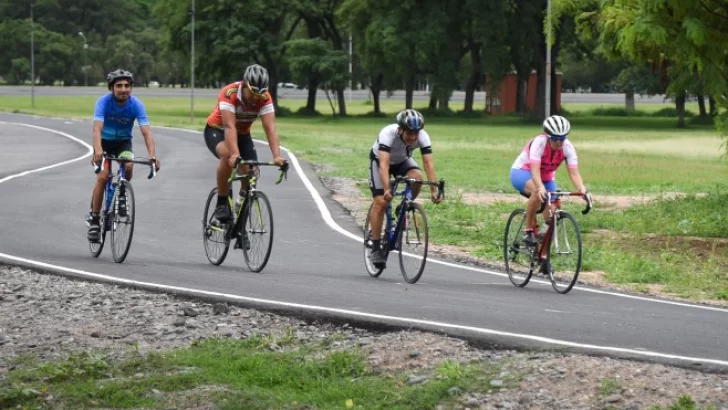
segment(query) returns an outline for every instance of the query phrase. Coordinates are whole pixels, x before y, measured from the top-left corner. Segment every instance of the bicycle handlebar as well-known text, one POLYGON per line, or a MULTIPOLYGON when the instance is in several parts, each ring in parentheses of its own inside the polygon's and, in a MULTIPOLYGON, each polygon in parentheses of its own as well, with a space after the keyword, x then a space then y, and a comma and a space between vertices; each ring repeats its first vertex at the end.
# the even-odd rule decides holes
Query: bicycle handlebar
MULTIPOLYGON (((416 184, 433 186, 437 186, 438 189, 437 198, 443 198, 444 194, 445 180, 441 179, 437 182, 435 182, 420 180, 403 176, 399 176, 394 179, 393 185, 394 189, 399 182, 404 182, 409 185, 410 184, 416 184)), ((396 193, 395 189, 391 190, 396 193)))
POLYGON ((549 205, 551 201, 551 194, 557 197, 570 196, 578 196, 583 198, 587 203, 585 209, 580 212, 584 215, 588 214, 593 207, 593 202, 592 198, 591 193, 587 192, 584 195, 580 192, 567 192, 558 191, 549 193, 548 199, 549 205))
POLYGON ((278 166, 280 171, 279 177, 276 180, 275 184, 280 184, 284 178, 287 179, 287 173, 291 164, 286 160, 283 165, 279 167, 276 162, 272 161, 265 162, 261 162, 253 160, 245 160, 241 157, 238 157, 235 168, 241 165, 256 166, 278 166))
POLYGON ((94 173, 97 174, 102 170, 102 165, 107 161, 115 161, 123 164, 128 162, 146 165, 150 167, 150 172, 147 178, 150 179, 154 178, 156 175, 156 171, 155 160, 152 158, 131 159, 127 159, 115 157, 103 156, 100 164, 93 164, 94 169, 94 173))

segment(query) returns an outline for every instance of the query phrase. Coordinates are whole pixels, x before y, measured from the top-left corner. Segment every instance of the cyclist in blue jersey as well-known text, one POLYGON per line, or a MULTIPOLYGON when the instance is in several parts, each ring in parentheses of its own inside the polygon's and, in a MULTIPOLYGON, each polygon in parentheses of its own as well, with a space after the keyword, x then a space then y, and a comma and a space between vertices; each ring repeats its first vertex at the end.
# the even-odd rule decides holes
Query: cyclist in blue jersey
MULTIPOLYGON (((104 151, 108 156, 132 158, 132 131, 135 119, 139 126, 150 158, 155 161, 155 167, 158 171, 161 163, 156 159, 154 139, 151 132, 145 108, 142 102, 131 94, 134 81, 133 74, 127 70, 118 69, 107 74, 107 85, 110 92, 97 100, 93 120, 93 153, 92 164, 100 164, 104 151)), ((93 192, 91 208, 91 217, 88 233, 88 239, 93 242, 98 242, 100 238, 100 232, 99 213, 101 209, 104 191, 110 170, 106 167, 98 173, 93 192)), ((132 180, 133 163, 126 163, 126 180, 132 180)), ((119 214, 123 216, 124 209, 119 209, 119 214)))

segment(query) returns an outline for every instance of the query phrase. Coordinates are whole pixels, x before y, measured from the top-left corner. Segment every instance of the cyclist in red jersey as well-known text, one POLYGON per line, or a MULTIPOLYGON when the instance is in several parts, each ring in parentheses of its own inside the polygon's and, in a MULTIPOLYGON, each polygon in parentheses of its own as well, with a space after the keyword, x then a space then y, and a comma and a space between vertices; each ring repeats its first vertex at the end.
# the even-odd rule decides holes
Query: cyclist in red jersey
MULTIPOLYGON (((220 160, 217 170, 217 179, 218 197, 214 217, 220 223, 227 223, 231 217, 227 199, 229 194, 227 181, 238 157, 248 160, 258 160, 257 153, 250 132, 253 121, 260 117, 274 160, 281 167, 286 162, 280 153, 280 146, 275 125, 275 115, 273 102, 268 90, 270 81, 267 69, 257 64, 246 67, 242 81, 229 84, 223 87, 219 94, 216 106, 208 117, 203 137, 210 152, 220 160)), ((247 186, 242 185, 241 192, 247 190, 247 186)))

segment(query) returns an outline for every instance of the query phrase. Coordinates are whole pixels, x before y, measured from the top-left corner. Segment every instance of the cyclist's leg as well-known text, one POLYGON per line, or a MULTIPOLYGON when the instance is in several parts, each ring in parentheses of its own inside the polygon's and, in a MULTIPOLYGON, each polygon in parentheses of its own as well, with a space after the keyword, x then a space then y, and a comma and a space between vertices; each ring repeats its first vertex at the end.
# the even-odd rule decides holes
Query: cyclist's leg
MULTIPOLYGON (((556 192, 558 188, 557 187, 556 180, 542 181, 548 193, 556 192)), ((557 200, 555 196, 551 196, 551 209, 545 209, 542 215, 544 222, 548 222, 548 215, 550 215, 549 211, 553 211, 555 206, 553 201, 557 200)))
MULTIPOLYGON (((125 140, 120 141, 117 155, 119 157, 126 157, 133 158, 132 139, 125 140)), ((133 174, 133 164, 134 163, 130 162, 125 165, 125 178, 129 181, 131 181, 133 174)))
POLYGON ((519 193, 528 199, 526 210, 526 221, 524 229, 524 241, 531 243, 536 243, 533 233, 536 224, 536 214, 541 204, 541 202, 538 195, 531 195, 537 190, 534 182, 531 177, 531 170, 512 168, 510 175, 511 182, 514 188, 519 191, 519 193))
POLYGON ((371 227, 371 232, 372 238, 378 245, 381 239, 382 227, 384 218, 384 214, 387 206, 387 201, 383 198, 384 192, 379 170, 379 160, 370 152, 369 181, 370 189, 373 199, 373 207, 370 215, 371 227))
MULTIPOLYGON (((247 134, 238 136, 238 143, 241 154, 241 157, 245 160, 250 160, 257 161, 258 159, 257 152, 254 145, 251 134, 247 134)), ((240 195, 244 196, 249 187, 249 181, 245 179, 241 180, 240 195)), ((246 173, 248 170, 248 166, 243 166, 240 170, 241 172, 246 173)))
POLYGON ((381 244, 384 216, 388 203, 384 198, 384 191, 379 172, 379 161, 370 151, 369 181, 370 189, 372 193, 373 201, 373 205, 369 216, 372 242, 371 263, 378 269, 383 269, 385 262, 384 256, 381 250, 381 244))
MULTIPOLYGON (((100 224, 99 219, 102 205, 105 194, 105 189, 110 171, 106 163, 104 163, 100 172, 96 175, 96 179, 92 193, 91 210, 91 219, 88 231, 88 239, 92 241, 98 241, 100 238, 100 224)), ((112 152, 116 150, 116 145, 114 141, 102 139, 101 143, 103 152, 105 152, 109 155, 113 155, 112 152)))
POLYGON ((228 189, 228 179, 232 170, 229 164, 229 151, 225 142, 223 130, 206 125, 204 132, 204 139, 209 151, 219 160, 216 176, 216 182, 218 191, 218 195, 214 218, 221 222, 227 222, 230 217, 230 213, 227 200, 229 194, 228 189))
MULTIPOLYGON (((414 159, 410 157, 406 160, 397 166, 397 175, 405 175, 410 178, 422 180, 422 173, 418 165, 414 159)), ((420 184, 416 184, 412 186, 412 193, 413 199, 416 199, 418 196, 422 186, 420 184)))

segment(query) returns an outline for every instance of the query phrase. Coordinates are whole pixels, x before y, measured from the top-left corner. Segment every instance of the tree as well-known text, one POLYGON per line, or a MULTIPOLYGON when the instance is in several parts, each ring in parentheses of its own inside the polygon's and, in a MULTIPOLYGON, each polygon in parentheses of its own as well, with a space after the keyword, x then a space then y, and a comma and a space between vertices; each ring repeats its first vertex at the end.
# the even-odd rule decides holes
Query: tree
MULTIPOLYGON (((308 81, 309 87, 314 86, 315 91, 321 84, 328 95, 328 90, 336 90, 345 87, 348 77, 346 68, 348 61, 348 56, 339 50, 334 50, 330 43, 320 38, 290 40, 288 43, 287 56, 294 79, 298 82, 308 81)), ((315 102, 304 107, 302 111, 308 114, 315 114, 315 102), (314 107, 313 111, 309 107, 314 107)), ((336 116, 336 111, 332 104, 332 111, 336 116)))
MULTIPOLYGON (((724 96, 728 94, 728 63, 724 52, 728 46, 728 33, 725 29, 728 24, 728 12, 722 0, 603 0, 603 7, 599 16, 600 39, 604 42, 614 44, 615 49, 624 55, 637 61, 652 63, 665 83, 670 75, 683 77, 683 71, 701 75, 707 87, 706 92, 724 107, 728 108, 728 103, 724 96)), ((684 80, 680 82, 672 88, 677 97, 678 110, 684 107, 684 80)), ((724 110, 718 122, 718 130, 725 135, 728 127, 726 123, 727 118, 724 110)))

